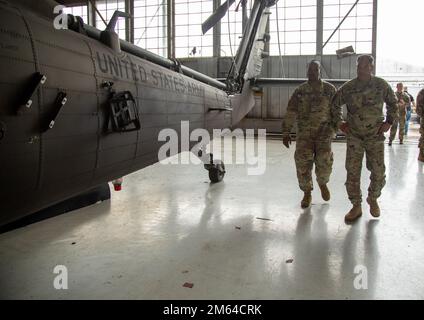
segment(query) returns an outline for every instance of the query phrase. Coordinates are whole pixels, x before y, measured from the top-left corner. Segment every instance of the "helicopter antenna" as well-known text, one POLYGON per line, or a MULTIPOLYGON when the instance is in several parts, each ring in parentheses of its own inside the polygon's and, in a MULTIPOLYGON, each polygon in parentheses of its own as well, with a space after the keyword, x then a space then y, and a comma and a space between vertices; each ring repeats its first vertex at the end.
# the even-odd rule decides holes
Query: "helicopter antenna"
POLYGON ((129 14, 121 11, 116 10, 113 15, 108 24, 105 30, 100 33, 100 41, 111 48, 115 51, 119 53, 121 52, 119 36, 115 31, 115 28, 119 17, 131 17, 129 14))
POLYGON ((115 28, 119 17, 129 18, 132 16, 128 14, 128 13, 116 10, 113 15, 106 27, 106 30, 110 32, 115 32, 115 28))

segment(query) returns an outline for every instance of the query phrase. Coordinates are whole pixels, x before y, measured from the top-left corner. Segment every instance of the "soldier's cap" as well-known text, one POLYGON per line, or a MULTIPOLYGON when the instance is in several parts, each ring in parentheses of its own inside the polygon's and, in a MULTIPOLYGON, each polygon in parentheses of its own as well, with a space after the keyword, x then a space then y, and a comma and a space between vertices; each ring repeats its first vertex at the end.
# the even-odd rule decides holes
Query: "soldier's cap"
POLYGON ((317 64, 321 69, 321 62, 318 60, 315 59, 311 60, 308 64, 308 66, 312 64, 317 64))
POLYGON ((374 65, 374 61, 375 61, 373 56, 372 55, 364 54, 365 55, 361 55, 357 57, 357 64, 359 64, 359 61, 364 58, 367 58, 370 64, 373 65, 374 65))

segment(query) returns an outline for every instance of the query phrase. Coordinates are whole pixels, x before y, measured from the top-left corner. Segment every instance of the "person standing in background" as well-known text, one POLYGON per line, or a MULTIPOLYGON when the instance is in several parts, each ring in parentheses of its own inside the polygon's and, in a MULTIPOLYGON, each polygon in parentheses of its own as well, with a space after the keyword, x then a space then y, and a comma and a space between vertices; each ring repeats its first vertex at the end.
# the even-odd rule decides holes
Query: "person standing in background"
POLYGON ((422 162, 424 162, 424 89, 421 89, 417 96, 416 110, 417 114, 420 118, 421 123, 420 126, 420 133, 421 135, 419 143, 419 155, 418 160, 422 162))
POLYGON ((399 116, 398 120, 395 120, 390 130, 389 146, 391 146, 394 139, 399 126, 399 136, 400 144, 403 144, 404 136, 405 132, 406 112, 406 106, 410 103, 410 99, 408 95, 403 91, 403 84, 398 82, 397 87, 396 95, 398 102, 398 108, 399 108, 398 112, 399 116))
POLYGON ((416 109, 415 101, 413 96, 408 92, 408 87, 405 86, 404 88, 404 92, 409 96, 410 100, 410 105, 409 103, 406 107, 406 113, 405 132, 405 136, 407 136, 408 135, 410 120, 414 109, 416 109))

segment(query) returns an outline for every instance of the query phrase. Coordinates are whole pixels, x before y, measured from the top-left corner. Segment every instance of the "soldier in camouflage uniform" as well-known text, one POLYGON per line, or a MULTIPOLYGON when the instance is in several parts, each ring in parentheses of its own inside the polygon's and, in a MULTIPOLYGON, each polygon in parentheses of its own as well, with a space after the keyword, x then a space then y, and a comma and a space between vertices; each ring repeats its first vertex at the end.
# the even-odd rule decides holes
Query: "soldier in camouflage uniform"
POLYGON ((424 162, 424 89, 423 89, 418 93, 417 98, 417 105, 416 110, 417 114, 420 118, 421 123, 420 130, 421 138, 420 136, 419 147, 419 155, 418 160, 422 162, 424 162))
POLYGON ((400 144, 403 144, 404 134, 405 134, 406 114, 406 108, 411 102, 409 95, 403 91, 403 84, 398 82, 397 87, 396 96, 398 100, 399 111, 399 120, 397 121, 395 120, 391 128, 390 133, 389 146, 391 146, 393 141, 395 138, 398 127, 399 127, 399 136, 400 144))
POLYGON ((333 85, 320 79, 320 72, 321 66, 318 61, 312 61, 309 65, 307 74, 308 81, 299 86, 294 92, 289 101, 286 115, 283 121, 282 129, 283 133, 283 143, 288 149, 291 142, 290 136, 290 132, 296 120, 298 129, 296 139, 295 161, 297 170, 297 175, 300 188, 304 193, 304 197, 301 203, 301 208, 306 208, 310 206, 312 199, 311 192, 313 188, 312 175, 312 169, 315 162, 315 170, 322 197, 326 201, 330 201, 330 193, 327 186, 332 169, 333 159, 333 154, 331 148, 331 142, 334 135, 334 128, 332 124, 330 105, 336 91, 333 85))
POLYGON ((370 212, 373 217, 380 217, 380 211, 377 201, 385 184, 384 143, 384 133, 388 131, 393 123, 398 117, 398 106, 396 97, 392 89, 386 81, 372 75, 374 64, 374 58, 369 55, 358 56, 357 65, 357 77, 343 85, 337 92, 332 104, 332 113, 337 120, 335 124, 346 134, 347 140, 346 166, 347 174, 346 189, 353 207, 345 217, 346 222, 352 222, 362 215, 362 197, 360 185, 360 179, 364 152, 366 155, 366 165, 371 174, 367 201, 370 206, 370 212), (342 105, 347 105, 347 122, 342 121, 342 105), (384 102, 388 111, 384 122, 383 107, 384 102))

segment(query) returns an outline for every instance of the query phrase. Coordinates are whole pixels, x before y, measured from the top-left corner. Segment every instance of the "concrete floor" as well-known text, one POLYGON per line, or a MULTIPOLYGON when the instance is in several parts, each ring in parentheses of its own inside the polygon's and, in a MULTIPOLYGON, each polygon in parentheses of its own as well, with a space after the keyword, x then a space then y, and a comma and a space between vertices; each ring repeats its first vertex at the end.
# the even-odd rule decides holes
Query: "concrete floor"
MULTIPOLYGON (((227 174, 223 183, 211 185, 202 166, 157 164, 126 177, 122 192, 113 192, 111 200, 0 235, 0 298, 5 299, 285 299, 424 299, 424 165, 417 162, 417 132, 416 126, 405 145, 394 144, 391 148, 386 147, 387 181, 381 200, 382 217, 378 220, 371 219, 367 204, 363 204, 364 216, 353 226, 345 225, 343 217, 350 208, 344 185, 345 143, 334 143, 335 163, 330 186, 332 200, 326 204, 320 197, 318 190, 314 190, 312 208, 304 211, 299 206, 302 195, 298 188, 293 158, 294 144, 290 150, 283 149, 281 141, 271 140, 267 141, 267 170, 263 176, 247 176, 245 165, 227 165, 227 174), (55 275, 52 271, 56 265, 65 265, 68 270, 69 290, 56 290, 53 286, 55 275), (367 290, 354 288, 355 269, 358 265, 367 267, 367 290), (186 282, 194 284, 192 288, 182 287, 186 282)), ((363 171, 363 191, 366 196, 369 172, 363 171)))

